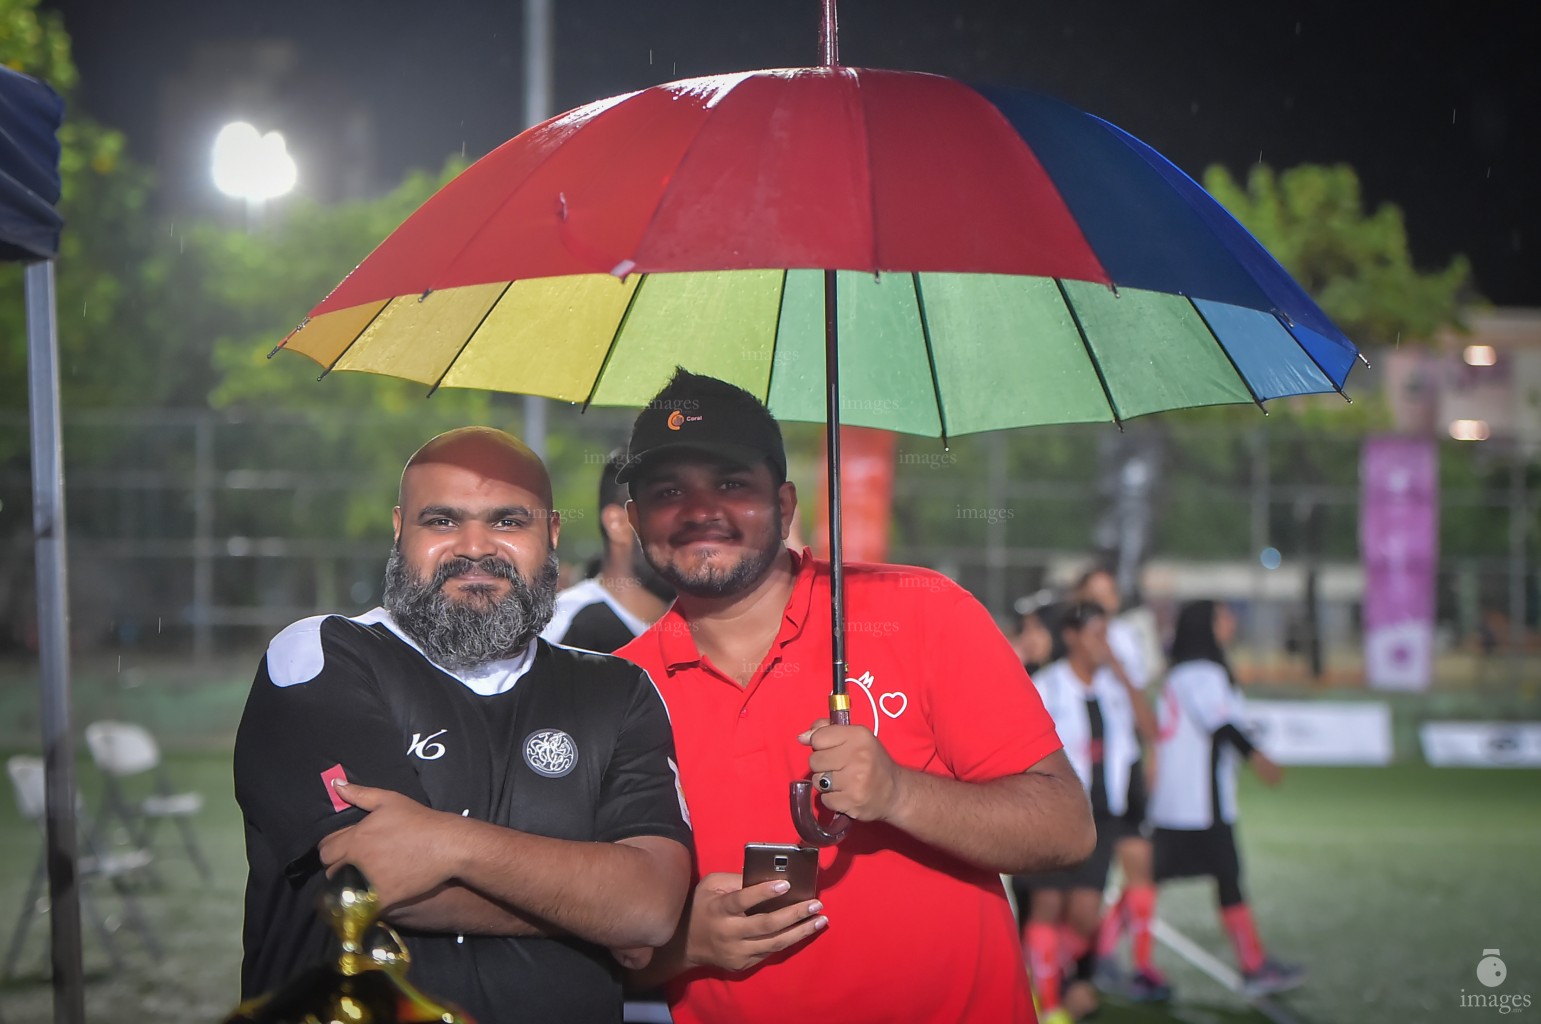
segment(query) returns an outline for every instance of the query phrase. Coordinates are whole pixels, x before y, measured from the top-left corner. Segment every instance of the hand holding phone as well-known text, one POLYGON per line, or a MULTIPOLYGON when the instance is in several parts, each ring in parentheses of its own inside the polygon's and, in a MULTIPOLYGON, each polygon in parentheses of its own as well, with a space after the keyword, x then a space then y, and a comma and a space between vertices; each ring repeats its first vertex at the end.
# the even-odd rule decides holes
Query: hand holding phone
POLYGON ((745 847, 743 877, 744 887, 775 880, 787 881, 790 887, 786 892, 758 904, 750 909, 747 913, 756 914, 772 911, 814 898, 816 894, 819 849, 788 844, 748 843, 745 847))

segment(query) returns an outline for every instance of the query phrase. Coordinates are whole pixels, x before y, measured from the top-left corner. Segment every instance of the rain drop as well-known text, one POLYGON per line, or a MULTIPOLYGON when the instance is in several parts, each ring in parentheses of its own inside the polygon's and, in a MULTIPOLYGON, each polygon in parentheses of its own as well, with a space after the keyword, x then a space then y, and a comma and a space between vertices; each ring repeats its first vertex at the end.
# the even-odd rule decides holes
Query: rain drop
POLYGON ((652 66, 654 62, 654 55, 653 50, 649 47, 648 54, 648 62, 649 66, 652 66))

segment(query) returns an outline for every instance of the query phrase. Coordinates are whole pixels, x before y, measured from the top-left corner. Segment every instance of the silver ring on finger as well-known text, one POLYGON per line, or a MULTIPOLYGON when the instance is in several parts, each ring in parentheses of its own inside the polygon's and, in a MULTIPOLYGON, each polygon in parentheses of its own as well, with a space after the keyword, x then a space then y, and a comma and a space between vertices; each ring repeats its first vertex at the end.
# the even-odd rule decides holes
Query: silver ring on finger
POLYGON ((820 774, 816 784, 818 788, 821 792, 829 792, 833 787, 833 783, 832 772, 825 772, 820 774))

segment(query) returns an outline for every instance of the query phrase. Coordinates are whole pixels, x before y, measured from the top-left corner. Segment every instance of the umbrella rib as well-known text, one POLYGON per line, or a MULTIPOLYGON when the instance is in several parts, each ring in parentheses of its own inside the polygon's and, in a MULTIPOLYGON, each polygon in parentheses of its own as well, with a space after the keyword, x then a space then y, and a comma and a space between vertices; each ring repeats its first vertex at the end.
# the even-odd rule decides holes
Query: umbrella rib
MULTIPOLYGON (((353 338, 324 369, 317 378, 317 382, 329 375, 341 360, 384 312, 388 308, 397 301, 398 297, 389 300, 383 304, 363 327, 357 332, 353 338)), ((269 353, 269 359, 277 352, 276 348, 274 353, 269 353)))
POLYGON ((507 294, 514 281, 508 281, 504 286, 495 300, 489 305, 476 325, 466 336, 460 347, 446 365, 438 378, 426 394, 425 398, 433 396, 440 387, 445 378, 478 332, 486 322, 491 313, 507 294))
POLYGON ((1253 401, 1264 415, 1268 415, 1268 411, 1247 377, 1242 372, 1227 348, 1192 296, 1184 296, 1199 319, 1212 336, 1234 372, 1247 390, 1253 401))
POLYGON ((1115 424, 1121 432, 1124 430, 1122 419, 1107 383, 1104 372, 1090 342, 1081 319, 1061 279, 1053 279, 1075 327, 1079 338, 1096 374, 1115 424))
MULTIPOLYGON (((1302 344, 1295 337, 1292 330, 1294 325, 1283 313, 1275 308, 1273 315, 1290 335, 1297 345, 1307 356, 1322 375, 1332 386, 1335 392, 1347 402, 1352 405, 1352 400, 1333 379, 1312 353, 1308 347, 1302 344)), ((1365 365, 1370 365, 1365 360, 1365 365)), ((1362 353, 1359 358, 1363 359, 1362 353)))
POLYGON ((786 297, 786 285, 788 270, 781 269, 781 288, 771 340, 771 352, 765 390, 764 403, 769 405, 776 366, 776 354, 779 341, 779 330, 786 297))
POLYGON ((649 275, 645 273, 640 275, 636 286, 633 290, 613 332, 600 366, 595 374, 593 383, 580 408, 580 414, 586 413, 592 402, 625 327, 636 301, 648 279, 649 275))
POLYGON ((922 332, 922 338, 927 356, 931 382, 938 415, 942 443, 945 450, 949 448, 948 430, 937 371, 934 349, 923 297, 923 292, 919 272, 911 272, 912 284, 922 332))

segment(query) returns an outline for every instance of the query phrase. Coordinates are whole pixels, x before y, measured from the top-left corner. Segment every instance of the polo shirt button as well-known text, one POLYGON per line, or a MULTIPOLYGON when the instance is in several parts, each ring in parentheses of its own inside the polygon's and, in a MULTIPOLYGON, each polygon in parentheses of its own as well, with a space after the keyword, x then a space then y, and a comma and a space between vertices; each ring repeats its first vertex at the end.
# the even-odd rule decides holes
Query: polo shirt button
POLYGON ((743 707, 740 711, 740 718, 747 717, 748 711, 747 707, 743 707))

